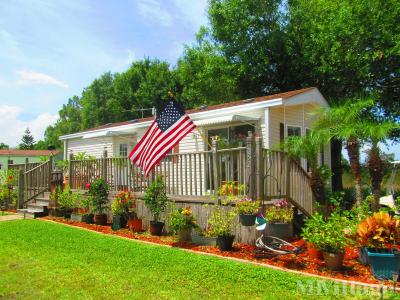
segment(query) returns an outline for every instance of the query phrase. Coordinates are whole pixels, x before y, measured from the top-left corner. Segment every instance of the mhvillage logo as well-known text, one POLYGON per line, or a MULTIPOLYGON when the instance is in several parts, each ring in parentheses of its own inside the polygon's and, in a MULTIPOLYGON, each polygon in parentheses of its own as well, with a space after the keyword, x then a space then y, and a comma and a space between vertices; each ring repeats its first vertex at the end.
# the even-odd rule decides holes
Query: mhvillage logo
POLYGON ((375 288, 371 286, 349 283, 329 281, 318 281, 314 280, 302 281, 298 280, 296 294, 299 295, 328 295, 347 296, 366 295, 379 297, 379 295, 383 295, 383 293, 388 291, 391 289, 387 286, 381 285, 380 288, 375 288))

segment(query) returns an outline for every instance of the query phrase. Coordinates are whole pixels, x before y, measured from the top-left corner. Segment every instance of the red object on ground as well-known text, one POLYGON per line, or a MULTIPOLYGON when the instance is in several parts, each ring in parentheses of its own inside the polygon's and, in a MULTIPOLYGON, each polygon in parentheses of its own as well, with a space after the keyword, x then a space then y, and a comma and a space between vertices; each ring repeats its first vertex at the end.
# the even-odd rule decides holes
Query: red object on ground
MULTIPOLYGON (((297 255, 293 254, 286 255, 282 255, 271 258, 256 259, 253 253, 255 246, 239 243, 234 244, 234 250, 221 252, 218 247, 208 246, 200 246, 188 243, 177 243, 175 237, 167 236, 152 236, 147 233, 132 233, 129 229, 124 229, 113 231, 110 226, 104 226, 68 220, 61 218, 49 217, 45 217, 45 219, 88 229, 106 234, 115 235, 127 238, 141 240, 176 247, 188 249, 199 252, 210 253, 221 256, 241 259, 284 268, 291 270, 295 270, 311 274, 330 277, 334 279, 338 279, 373 284, 380 283, 373 276, 369 267, 361 264, 357 261, 358 254, 356 255, 357 248, 346 248, 344 262, 344 266, 343 270, 337 271, 332 271, 327 269, 323 260, 314 258, 310 256, 308 251, 297 255)), ((304 244, 304 240, 297 240, 291 243, 297 246, 304 244)), ((391 286, 392 282, 384 282, 391 286)))
POLYGON ((307 248, 308 256, 312 259, 322 260, 323 258, 322 253, 315 245, 311 243, 307 243, 307 248))

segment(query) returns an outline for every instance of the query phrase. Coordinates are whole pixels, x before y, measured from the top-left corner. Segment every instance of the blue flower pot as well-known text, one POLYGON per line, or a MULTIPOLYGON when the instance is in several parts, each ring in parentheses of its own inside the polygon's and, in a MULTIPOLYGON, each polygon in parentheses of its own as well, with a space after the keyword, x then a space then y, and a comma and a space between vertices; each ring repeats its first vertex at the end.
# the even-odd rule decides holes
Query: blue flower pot
POLYGON ((371 266, 371 268, 375 278, 381 280, 392 280, 393 273, 398 273, 400 269, 400 254, 398 251, 389 249, 380 249, 368 248, 367 250, 368 256, 368 260, 371 266))

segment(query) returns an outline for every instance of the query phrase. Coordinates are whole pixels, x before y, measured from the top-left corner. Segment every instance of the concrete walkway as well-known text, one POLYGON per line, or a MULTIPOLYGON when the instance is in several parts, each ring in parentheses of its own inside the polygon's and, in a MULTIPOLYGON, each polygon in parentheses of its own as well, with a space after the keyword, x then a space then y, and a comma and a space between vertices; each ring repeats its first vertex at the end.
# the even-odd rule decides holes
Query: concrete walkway
POLYGON ((14 220, 23 219, 23 216, 18 214, 11 214, 2 216, 0 214, 0 222, 3 221, 10 221, 14 220))

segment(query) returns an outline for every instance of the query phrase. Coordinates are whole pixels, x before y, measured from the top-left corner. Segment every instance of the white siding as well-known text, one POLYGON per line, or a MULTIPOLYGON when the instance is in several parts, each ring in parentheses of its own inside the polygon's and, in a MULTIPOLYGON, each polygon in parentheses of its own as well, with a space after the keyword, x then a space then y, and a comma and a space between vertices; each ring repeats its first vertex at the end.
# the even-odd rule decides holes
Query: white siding
POLYGON ((99 158, 103 156, 104 150, 108 150, 107 151, 110 156, 113 152, 113 145, 111 137, 105 137, 101 138, 94 138, 84 139, 80 138, 68 140, 68 158, 71 153, 75 154, 79 153, 84 152, 89 155, 99 158))
MULTIPOLYGON (((314 111, 316 107, 310 104, 305 104, 303 112, 303 105, 299 105, 283 107, 273 107, 269 109, 270 138, 269 136, 270 149, 276 147, 280 141, 280 123, 285 123, 285 136, 287 133, 286 125, 291 125, 301 127, 302 135, 306 134, 306 129, 311 128, 313 121, 313 117, 309 114, 314 111)), ((328 144, 324 150, 324 163, 330 167, 330 148, 328 144)))

